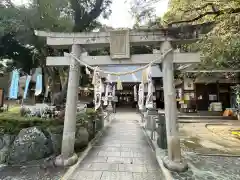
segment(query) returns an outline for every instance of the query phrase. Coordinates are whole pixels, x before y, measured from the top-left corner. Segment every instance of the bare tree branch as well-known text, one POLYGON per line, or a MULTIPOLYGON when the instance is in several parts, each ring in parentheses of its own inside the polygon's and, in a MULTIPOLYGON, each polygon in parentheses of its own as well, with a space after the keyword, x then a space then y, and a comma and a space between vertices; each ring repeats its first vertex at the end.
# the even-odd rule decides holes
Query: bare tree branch
POLYGON ((85 13, 83 17, 83 19, 85 19, 89 21, 90 22, 94 20, 100 15, 103 10, 102 8, 103 2, 105 0, 96 0, 95 6, 94 7, 91 11, 90 13, 85 13))
POLYGON ((15 8, 13 7, 15 7, 11 0, 6 0, 2 2, 4 4, 9 7, 15 8))
POLYGON ((75 25, 73 29, 74 32, 78 32, 82 31, 87 27, 88 27, 90 23, 94 21, 102 12, 104 9, 102 8, 104 0, 96 0, 95 4, 93 8, 90 12, 88 12, 84 9, 82 7, 79 3, 81 3, 77 0, 71 0, 72 9, 74 10, 74 17, 75 25))
MULTIPOLYGON (((208 11, 204 13, 202 13, 195 17, 191 19, 177 21, 173 21, 173 22, 167 24, 170 26, 174 24, 188 23, 196 21, 201 19, 206 16, 211 15, 215 16, 215 18, 221 15, 226 14, 235 14, 240 13, 240 8, 227 8, 220 10, 216 8, 215 4, 211 3, 208 3, 200 7, 196 8, 192 10, 191 11, 197 10, 195 11, 203 10, 209 6, 211 6, 212 10, 213 11, 208 11)), ((183 13, 185 13, 189 12, 191 10, 188 10, 183 13)))
POLYGON ((182 12, 187 13, 191 11, 197 11, 205 9, 209 6, 211 6, 211 7, 214 13, 215 11, 216 7, 215 9, 215 4, 213 3, 207 3, 202 6, 200 7, 197 7, 193 9, 184 10, 184 11, 182 12))

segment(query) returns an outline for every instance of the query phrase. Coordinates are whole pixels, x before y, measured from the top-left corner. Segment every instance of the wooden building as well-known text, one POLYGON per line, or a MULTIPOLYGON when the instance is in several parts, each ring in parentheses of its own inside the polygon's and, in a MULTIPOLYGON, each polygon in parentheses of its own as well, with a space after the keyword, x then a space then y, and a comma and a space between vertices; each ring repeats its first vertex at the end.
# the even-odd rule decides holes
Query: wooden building
POLYGON ((220 74, 215 74, 210 77, 198 77, 194 79, 186 78, 180 83, 176 86, 177 91, 178 107, 182 112, 211 111, 216 111, 220 112, 225 110, 227 108, 234 108, 235 103, 234 94, 232 87, 239 83, 239 80, 232 78, 228 78, 224 77, 222 73, 220 74), (217 106, 219 107, 212 107, 217 106))

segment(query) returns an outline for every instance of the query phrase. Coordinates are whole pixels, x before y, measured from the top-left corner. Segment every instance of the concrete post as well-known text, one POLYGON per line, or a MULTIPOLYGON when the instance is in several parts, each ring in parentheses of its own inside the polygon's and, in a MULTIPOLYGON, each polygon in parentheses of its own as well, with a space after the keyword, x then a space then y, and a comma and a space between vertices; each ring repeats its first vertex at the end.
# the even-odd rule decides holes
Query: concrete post
MULTIPOLYGON (((177 120, 177 114, 176 95, 174 81, 173 55, 173 51, 171 51, 162 62, 163 78, 164 97, 165 109, 166 127, 167 133, 168 153, 168 157, 165 157, 163 160, 165 167, 173 171, 185 171, 187 168, 187 164, 183 162, 182 163, 181 156, 180 139, 179 138, 177 120)), ((170 49, 172 45, 168 42, 163 42, 161 49, 162 53, 163 53, 170 49)))
MULTIPOLYGON (((69 73, 68 88, 67 93, 66 108, 65 113, 64 128, 63 133, 62 144, 61 155, 57 157, 56 161, 56 165, 61 166, 67 166, 72 165, 76 162, 78 157, 77 156, 74 152, 75 139, 76 123, 76 113, 77 109, 78 93, 79 80, 80 72, 80 64, 73 58, 72 57, 69 73)), ((72 52, 76 57, 80 57, 81 53, 81 49, 80 45, 72 45, 72 52)))

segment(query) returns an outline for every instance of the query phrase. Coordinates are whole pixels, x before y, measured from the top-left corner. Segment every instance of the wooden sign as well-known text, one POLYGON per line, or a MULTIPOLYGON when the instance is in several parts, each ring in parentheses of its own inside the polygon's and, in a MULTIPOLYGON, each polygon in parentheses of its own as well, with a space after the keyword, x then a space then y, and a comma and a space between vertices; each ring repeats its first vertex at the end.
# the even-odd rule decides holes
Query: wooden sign
POLYGON ((194 90, 194 83, 192 79, 184 79, 184 90, 194 90))
POLYGON ((130 57, 130 45, 129 30, 112 30, 114 31, 110 31, 110 55, 112 59, 129 59, 130 57))

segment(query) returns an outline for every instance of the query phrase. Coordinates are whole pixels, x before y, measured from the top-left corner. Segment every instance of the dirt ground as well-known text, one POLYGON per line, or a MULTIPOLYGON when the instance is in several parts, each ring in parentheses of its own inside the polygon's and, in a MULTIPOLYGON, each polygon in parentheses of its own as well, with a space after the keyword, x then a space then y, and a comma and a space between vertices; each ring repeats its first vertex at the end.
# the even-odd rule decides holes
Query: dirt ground
POLYGON ((232 134, 232 131, 235 131, 240 130, 240 122, 238 121, 230 121, 226 123, 221 123, 221 121, 217 122, 219 123, 185 123, 179 124, 180 135, 181 139, 181 145, 184 150, 198 153, 207 154, 225 154, 240 155, 240 140, 237 136, 232 134))

